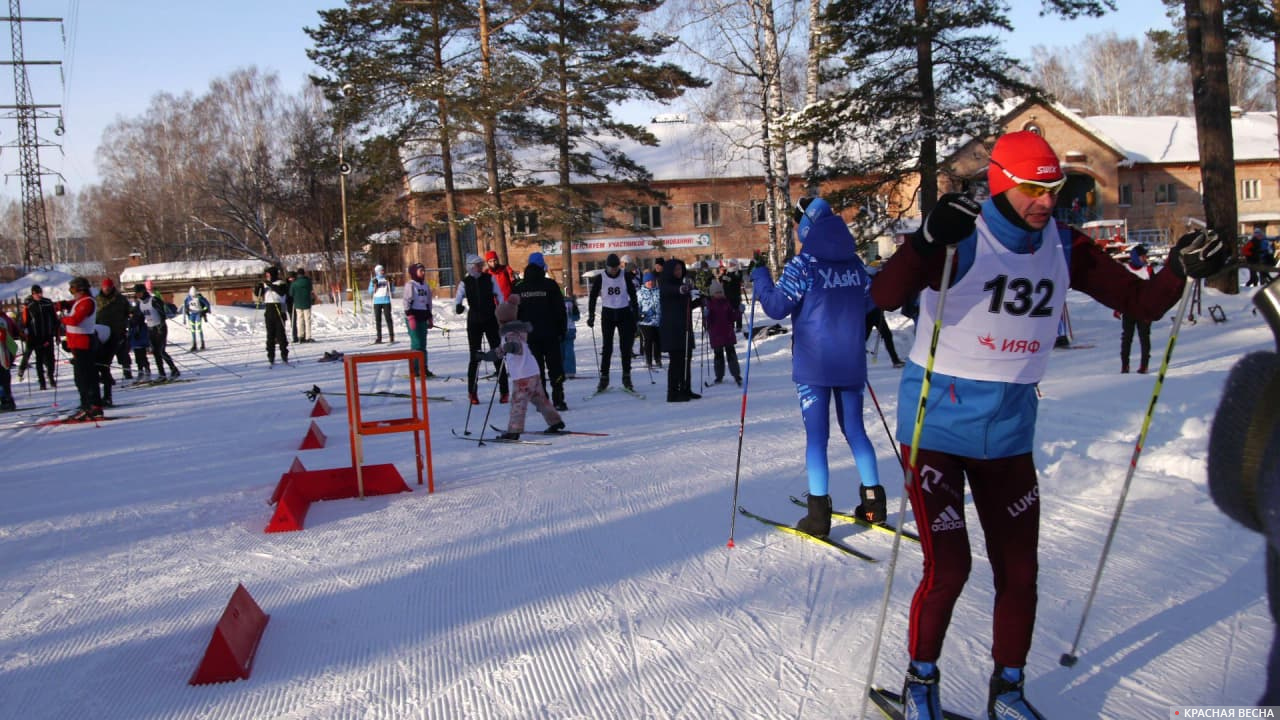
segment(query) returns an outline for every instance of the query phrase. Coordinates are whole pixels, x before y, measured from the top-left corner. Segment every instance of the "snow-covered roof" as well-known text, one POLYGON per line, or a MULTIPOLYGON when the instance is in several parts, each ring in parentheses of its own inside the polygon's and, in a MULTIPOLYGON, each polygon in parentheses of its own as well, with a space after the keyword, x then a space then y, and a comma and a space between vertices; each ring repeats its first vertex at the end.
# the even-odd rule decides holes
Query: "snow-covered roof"
MULTIPOLYGON (((624 153, 651 173, 655 181, 739 178, 758 178, 764 175, 762 154, 758 147, 758 123, 751 121, 729 122, 661 122, 649 124, 648 130, 657 138, 659 145, 653 146, 610 138, 595 138, 596 142, 624 153)), ((410 177, 410 191, 415 192, 437 192, 443 189, 436 156, 429 152, 421 154, 407 148, 403 155, 410 177)), ((554 149, 539 147, 516 152, 517 163, 535 178, 551 184, 556 181, 554 149)), ((482 157, 461 158, 455 163, 456 185, 459 189, 474 189, 486 186, 482 173, 468 174, 464 167, 483 168, 482 157)), ((806 147, 796 145, 787 156, 793 172, 800 172, 808 163, 806 147)), ((573 182, 590 182, 590 177, 575 176, 573 182)))
MULTIPOLYGON (((1137 163, 1199 163, 1197 129, 1194 117, 1160 116, 1143 117, 1121 116, 1090 116, 1084 119, 1091 127, 1108 137, 1123 150, 1129 161, 1137 163)), ((1272 112, 1249 112, 1233 118, 1231 122, 1235 161, 1276 159, 1280 154, 1278 150, 1276 114, 1272 112)))
POLYGON ((14 299, 25 300, 30 294, 30 290, 33 285, 40 285, 45 297, 53 301, 68 299, 72 297, 67 285, 75 275, 67 271, 54 269, 34 271, 10 283, 0 284, 0 298, 6 301, 14 299))
POLYGON ((248 260, 206 260, 149 264, 127 268, 121 272, 120 279, 121 284, 125 285, 142 282, 148 279, 162 281, 177 280, 184 281, 196 278, 219 278, 257 276, 262 274, 269 265, 266 261, 250 259, 248 260))

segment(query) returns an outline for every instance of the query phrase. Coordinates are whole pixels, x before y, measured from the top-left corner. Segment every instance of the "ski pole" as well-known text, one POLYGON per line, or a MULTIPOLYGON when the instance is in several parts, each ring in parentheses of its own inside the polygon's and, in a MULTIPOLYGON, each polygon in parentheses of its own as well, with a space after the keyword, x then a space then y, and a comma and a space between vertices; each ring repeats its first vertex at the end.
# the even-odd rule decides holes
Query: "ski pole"
MULTIPOLYGON (((737 452, 731 508, 731 520, 729 536, 727 546, 731 548, 735 546, 734 542, 740 481, 740 472, 748 389, 750 376, 752 336, 748 339, 748 348, 746 366, 744 373, 737 452)), ((749 325, 754 326, 754 317, 755 303, 753 298, 751 306, 749 325)))
POLYGON ((1077 652, 1085 624, 1093 603, 1125 503, 1147 435, 1176 341, 1192 289, 1195 285, 1195 280, 1189 277, 1186 282, 1162 362, 1134 449, 1102 551, 1070 650, 1061 656, 1060 664, 1065 667, 1073 667, 1078 660, 1077 652))
POLYGON ((901 496, 884 591, 876 625, 880 630, 876 633, 871 652, 866 681, 867 691, 863 695, 859 717, 865 717, 869 700, 869 692, 873 687, 876 666, 900 548, 907 504, 907 490, 913 486, 918 456, 919 441, 926 413, 928 396, 942 323, 946 297, 949 289, 955 253, 955 245, 947 245, 942 274, 939 281, 939 291, 928 356, 922 383, 913 430, 909 459, 904 468, 904 492, 901 496))
POLYGON ((594 321, 589 324, 589 328, 591 331, 593 350, 595 358, 595 363, 598 375, 598 379, 603 379, 603 375, 596 334, 594 330, 594 321))
MULTIPOLYGON (((499 383, 495 380, 494 385, 488 405, 480 434, 479 445, 484 445, 483 437, 487 428, 492 407, 496 396, 499 383)), ((505 369, 505 354, 501 360, 500 372, 505 369)))
MULTIPOLYGON (((239 378, 240 377, 244 377, 225 366, 209 359, 203 355, 198 353, 194 354, 188 354, 187 357, 195 357, 219 369, 229 373, 239 378)), ((188 367, 186 363, 177 363, 185 368, 188 367)))
POLYGON ((885 416, 872 387, 868 379, 866 385, 889 439, 891 445, 899 462, 900 467, 902 464, 902 457, 896 441, 890 429, 885 416))

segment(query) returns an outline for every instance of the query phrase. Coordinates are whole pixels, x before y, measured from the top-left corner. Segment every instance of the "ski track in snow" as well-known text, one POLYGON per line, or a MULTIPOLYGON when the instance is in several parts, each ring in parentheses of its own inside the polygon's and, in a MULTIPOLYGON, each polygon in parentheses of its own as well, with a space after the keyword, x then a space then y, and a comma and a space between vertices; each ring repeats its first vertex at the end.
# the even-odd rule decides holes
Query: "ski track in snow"
MULTIPOLYGON (((188 383, 122 390, 115 396, 137 420, 86 428, 25 428, 0 434, 10 501, 0 508, 0 702, 11 717, 380 719, 821 718, 853 716, 859 706, 893 537, 836 521, 832 533, 883 561, 872 565, 737 516, 731 507, 742 391, 733 385, 706 387, 702 401, 663 404, 665 373, 634 373, 645 401, 615 391, 584 401, 569 392, 568 428, 612 433, 607 437, 555 437, 548 446, 453 443, 450 428, 480 433, 488 406, 465 403, 465 382, 428 381, 429 391, 456 400, 430 405, 436 494, 418 485, 408 436, 366 437, 366 463, 395 462, 412 493, 313 504, 300 533, 263 534, 272 509, 263 502, 295 456, 311 470, 350 464, 341 364, 314 362, 324 351, 369 352, 370 317, 317 313, 315 344, 290 345, 297 366, 266 366, 260 313, 227 309, 210 317, 207 352, 169 348, 188 383), (270 618, 249 681, 193 688, 186 684, 236 583, 243 583, 270 618), (322 387, 335 412, 314 420, 329 437, 324 449, 298 452, 311 407, 300 391, 322 387)), ((1224 377, 1236 358, 1215 344, 1264 349, 1271 341, 1242 298, 1213 298, 1232 309, 1228 326, 1185 325, 1083 637, 1076 669, 1056 662, 1072 642, 1155 377, 1116 374, 1118 322, 1072 295, 1075 334, 1098 342, 1099 350, 1058 354, 1044 383, 1036 450, 1042 493, 1040 604, 1028 692, 1048 717, 1163 718, 1174 704, 1250 704, 1256 697, 1271 631, 1263 588, 1261 540, 1224 519, 1206 496, 1203 449, 1218 397, 1192 376, 1224 377)), ((742 505, 791 523, 804 513, 786 500, 804 491, 803 434, 790 375, 790 337, 759 337, 752 363, 738 494, 742 505)), ((944 706, 976 716, 985 706, 993 593, 975 513, 967 508, 976 559, 942 657, 944 706)), ((894 688, 901 681, 909 600, 921 573, 919 547, 902 543, 875 682, 894 688)), ((896 521, 901 473, 869 396, 863 417, 896 521)), ((856 504, 857 469, 844 443, 834 436, 830 446, 833 501, 846 511, 856 504)), ((430 366, 437 374, 466 378, 466 341, 432 332, 430 366)), ((896 374, 886 362, 871 366, 871 380, 891 427, 897 407, 896 374)), ((403 366, 369 366, 360 390, 404 390, 403 366)), ((398 416, 408 399, 369 397, 360 401, 369 416, 398 416)), ((577 347, 580 370, 592 370, 591 335, 581 330, 577 347)), ((905 355, 912 328, 895 315, 895 341, 905 355)), ((1153 326, 1153 356, 1162 354, 1168 321, 1153 326)), ((508 407, 494 402, 488 423, 504 426, 508 407)), ((525 431, 537 434, 544 421, 531 409, 525 431)), ((69 381, 58 400, 72 403, 69 381)))

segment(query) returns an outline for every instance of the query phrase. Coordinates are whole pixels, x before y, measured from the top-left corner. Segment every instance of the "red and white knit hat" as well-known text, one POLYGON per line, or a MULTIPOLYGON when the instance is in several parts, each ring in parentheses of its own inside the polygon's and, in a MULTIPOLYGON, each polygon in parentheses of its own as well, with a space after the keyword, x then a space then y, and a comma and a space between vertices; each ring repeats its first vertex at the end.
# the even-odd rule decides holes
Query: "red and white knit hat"
POLYGON ((990 193, 994 196, 1006 191, 1023 182, 1052 183, 1060 180, 1064 177, 1058 157, 1048 143, 1039 134, 1029 131, 1019 131, 1003 135, 997 141, 991 153, 991 161, 987 170, 990 193))

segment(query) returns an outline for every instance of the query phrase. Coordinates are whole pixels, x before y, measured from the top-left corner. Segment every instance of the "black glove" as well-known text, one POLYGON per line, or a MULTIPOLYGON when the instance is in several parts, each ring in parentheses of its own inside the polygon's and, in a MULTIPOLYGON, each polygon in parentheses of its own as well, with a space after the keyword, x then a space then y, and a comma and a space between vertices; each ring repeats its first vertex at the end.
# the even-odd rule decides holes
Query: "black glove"
POLYGON ((932 252, 934 248, 958 243, 973 233, 977 217, 981 211, 981 205, 970 197, 959 193, 949 193, 940 197, 937 204, 924 221, 914 244, 917 251, 924 253, 932 252))
POLYGON ((465 312, 465 308, 463 304, 459 303, 455 305, 455 314, 462 314, 465 312))
POLYGON ((1228 260, 1225 244, 1219 238, 1214 230, 1197 230, 1183 235, 1177 242, 1168 259, 1171 268, 1183 278, 1191 277, 1197 279, 1205 278, 1215 274, 1223 268, 1228 260))
POLYGON ((511 354, 522 354, 521 345, 515 341, 507 341, 502 346, 504 353, 511 354))
POLYGON ((481 353, 477 353, 478 358, 483 361, 493 362, 497 362, 498 358, 496 352, 492 350, 481 353))
POLYGON ((594 323, 595 321, 594 316, 589 316, 586 323, 589 328, 593 328, 594 327, 594 323))

